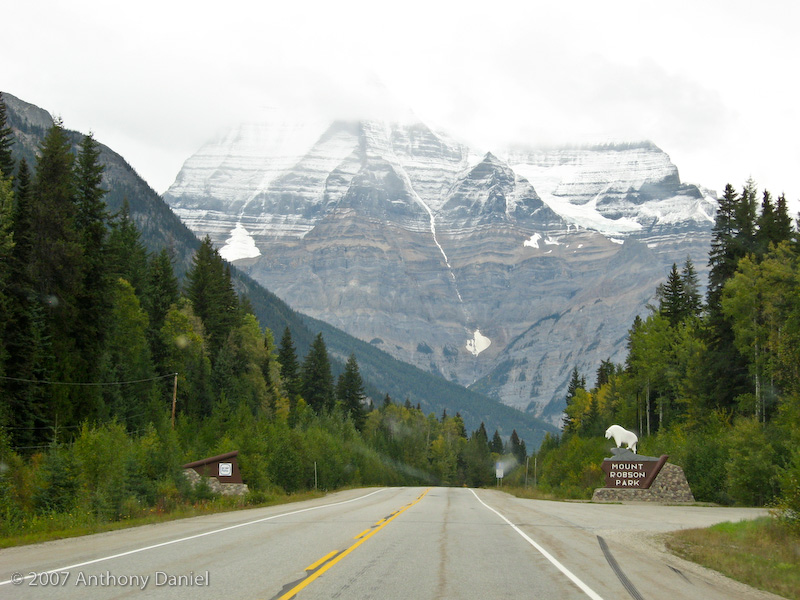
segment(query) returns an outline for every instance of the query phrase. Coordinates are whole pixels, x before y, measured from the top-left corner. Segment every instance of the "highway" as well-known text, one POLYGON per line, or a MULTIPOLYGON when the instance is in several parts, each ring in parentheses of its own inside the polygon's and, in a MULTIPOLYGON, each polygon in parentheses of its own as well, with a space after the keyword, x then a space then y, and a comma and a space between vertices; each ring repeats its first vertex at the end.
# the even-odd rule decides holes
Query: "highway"
POLYGON ((338 492, 311 501, 211 515, 16 548, 0 550, 0 599, 167 598, 245 600, 365 599, 518 598, 556 599, 715 600, 773 598, 667 554, 649 537, 660 532, 761 516, 764 510, 692 506, 688 507, 557 502, 518 499, 493 489, 421 488, 371 488, 338 492))

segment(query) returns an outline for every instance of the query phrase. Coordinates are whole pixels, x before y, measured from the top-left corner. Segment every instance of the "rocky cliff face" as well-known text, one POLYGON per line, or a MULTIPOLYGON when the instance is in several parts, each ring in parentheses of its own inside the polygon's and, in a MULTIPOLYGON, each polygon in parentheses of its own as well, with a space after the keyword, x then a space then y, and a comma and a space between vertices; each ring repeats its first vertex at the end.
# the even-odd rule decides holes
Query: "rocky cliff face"
POLYGON ((419 123, 401 125, 372 122, 313 122, 243 126, 208 144, 188 160, 164 199, 199 236, 210 235, 224 255, 297 310, 328 322, 408 362, 558 422, 569 375, 575 365, 591 379, 601 359, 624 359, 626 333, 637 313, 641 314, 673 262, 683 263, 689 254, 700 271, 704 265, 716 201, 694 186, 683 184, 668 156, 651 143, 520 151, 480 155, 419 123))

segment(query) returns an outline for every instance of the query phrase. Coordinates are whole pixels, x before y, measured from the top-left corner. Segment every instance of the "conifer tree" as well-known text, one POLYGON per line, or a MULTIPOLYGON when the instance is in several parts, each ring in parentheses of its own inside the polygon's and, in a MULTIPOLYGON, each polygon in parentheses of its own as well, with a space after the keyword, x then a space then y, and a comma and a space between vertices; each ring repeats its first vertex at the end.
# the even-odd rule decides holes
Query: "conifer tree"
POLYGON ((781 194, 778 198, 776 205, 776 212, 775 216, 776 226, 776 238, 775 243, 776 245, 783 241, 787 241, 791 240, 792 234, 792 221, 789 215, 785 194, 781 194))
MULTIPOLYGON (((29 222, 31 229, 29 267, 35 295, 46 307, 46 327, 51 345, 52 356, 59 358, 50 364, 45 378, 63 382, 85 382, 85 365, 76 347, 76 329, 82 326, 78 318, 76 300, 81 291, 83 280, 83 252, 80 234, 76 226, 77 208, 75 201, 74 162, 70 141, 60 122, 56 122, 48 131, 41 146, 35 177, 32 184, 29 222)), ((80 420, 94 418, 94 406, 84 406, 84 401, 97 399, 74 386, 60 386, 47 392, 49 403, 47 410, 50 422, 68 426, 80 420)))
POLYGON ((699 279, 691 258, 687 256, 687 258, 681 273, 681 280, 684 292, 685 300, 685 309, 688 316, 699 318, 702 312, 702 299, 699 290, 699 279))
POLYGON ((721 312, 720 306, 721 290, 725 283, 735 272, 738 257, 733 250, 733 241, 735 230, 734 215, 739 196, 731 184, 727 184, 723 194, 719 201, 715 222, 712 232, 711 248, 709 254, 709 265, 710 269, 707 293, 707 303, 709 314, 712 318, 721 312))
POLYGON ((671 326, 675 327, 685 319, 689 312, 686 300, 686 293, 684 288, 683 279, 678 271, 676 263, 673 263, 671 270, 667 278, 666 282, 659 287, 657 294, 660 300, 659 309, 660 314, 669 320, 671 326))
POLYGON ((491 441, 489 444, 490 451, 494 453, 502 455, 504 452, 504 447, 503 442, 498 430, 496 429, 494 433, 491 441))
POLYGON ((319 333, 314 340, 302 366, 302 397, 317 414, 328 412, 333 408, 334 398, 334 392, 333 377, 331 373, 330 364, 325 343, 321 333, 319 333))
POLYGON ((586 385, 585 379, 580 375, 576 365, 572 371, 565 400, 566 405, 564 415, 562 421, 562 428, 565 433, 574 433, 576 428, 576 424, 574 419, 568 409, 576 396, 578 389, 585 389, 586 385))
POLYGON ((4 177, 7 179, 12 179, 15 165, 11 150, 14 140, 13 132, 7 123, 7 115, 6 106, 2 96, 2 92, 0 92, 0 180, 4 177))
MULTIPOLYGON (((10 179, 6 179, 0 171, 0 375, 4 375, 4 365, 7 355, 5 328, 10 319, 12 299, 8 293, 9 280, 11 273, 9 267, 12 257, 14 243, 13 236, 13 193, 10 179)), ((4 422, 0 418, 0 423, 4 422)))
POLYGON ((345 366, 345 369, 339 377, 336 388, 336 395, 338 400, 341 404, 344 411, 352 420, 357 430, 361 431, 364 425, 365 417, 363 405, 364 393, 362 380, 355 355, 351 354, 345 366))
POLYGON ((770 244, 778 245, 778 228, 776 208, 772 201, 771 195, 768 190, 764 190, 761 206, 761 211, 757 218, 757 229, 756 233, 757 247, 757 252, 760 257, 766 254, 769 249, 770 244))
POLYGON ((527 452, 524 441, 520 440, 520 439, 515 429, 513 429, 509 440, 510 452, 519 464, 524 464, 527 456, 527 452))
POLYGON ((148 337, 155 367, 158 372, 164 372, 167 352, 161 332, 167 314, 171 306, 177 303, 180 297, 178 284, 168 250, 164 248, 149 260, 145 292, 141 298, 142 307, 147 313, 149 322, 148 337))
POLYGON ((232 328, 238 325, 240 315, 238 299, 234 290, 229 269, 212 243, 210 237, 206 235, 194 257, 192 267, 187 274, 187 296, 192 302, 195 314, 202 319, 209 341, 209 351, 212 357, 215 357, 232 328))
POLYGON ((296 402, 301 393, 301 383, 299 375, 299 365, 289 326, 287 326, 284 331, 280 344, 277 361, 280 365, 280 374, 283 385, 290 402, 296 402))
POLYGON ((758 250, 757 233, 757 218, 758 212, 757 189, 755 182, 750 178, 745 184, 740 198, 736 205, 734 212, 734 225, 735 229, 734 242, 734 252, 737 263, 743 257, 758 250))
MULTIPOLYGON (((106 245, 107 237, 107 216, 103 199, 107 191, 101 187, 104 168, 99 159, 99 147, 90 134, 83 138, 75 166, 76 202, 75 224, 82 247, 82 283, 76 299, 80 327, 76 328, 76 345, 79 352, 83 355, 86 367, 85 376, 88 381, 98 381, 99 365, 96 358, 102 354, 107 319, 111 309, 111 279, 108 273, 106 245)), ((99 396, 94 402, 99 402, 99 396)))
POLYGON ((131 283, 137 295, 141 297, 145 295, 147 287, 147 271, 148 253, 141 239, 141 235, 130 215, 129 202, 125 199, 119 212, 112 218, 107 247, 107 266, 109 274, 114 278, 122 278, 131 283))
MULTIPOLYGON (((7 350, 5 371, 18 379, 36 380, 43 378, 43 370, 50 357, 50 343, 46 327, 44 302, 34 291, 31 266, 32 248, 32 218, 30 173, 24 157, 19 164, 13 214, 13 247, 8 261, 0 261, 0 269, 6 269, 7 293, 10 299, 8 318, 1 334, 7 350)), ((16 380, 0 381, 0 393, 5 398, 10 420, 12 440, 16 446, 33 446, 45 441, 46 424, 42 417, 46 391, 43 386, 30 385, 16 380)))
POLYGON ((705 328, 708 348, 703 357, 705 363, 704 368, 708 376, 704 379, 707 388, 704 394, 709 404, 715 407, 729 407, 733 405, 736 397, 748 389, 748 370, 746 361, 736 348, 731 324, 723 312, 721 302, 723 287, 734 276, 739 260, 755 248, 755 229, 756 197, 755 184, 749 179, 744 188, 740 199, 729 183, 720 200, 712 236, 709 264, 710 268, 706 305, 707 315, 705 328))

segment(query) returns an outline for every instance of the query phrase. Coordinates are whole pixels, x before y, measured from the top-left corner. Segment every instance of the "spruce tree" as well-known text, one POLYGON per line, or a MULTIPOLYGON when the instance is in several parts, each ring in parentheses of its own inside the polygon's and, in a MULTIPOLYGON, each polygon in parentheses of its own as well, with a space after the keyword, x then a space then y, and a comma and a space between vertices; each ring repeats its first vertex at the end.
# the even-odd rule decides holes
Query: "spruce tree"
POLYGON ((352 420, 357 430, 362 431, 365 420, 365 415, 363 405, 364 394, 363 383, 359 370, 357 361, 355 355, 351 354, 345 366, 345 370, 339 376, 336 388, 336 395, 344 411, 352 420))
POLYGON ((301 383, 299 375, 299 365, 290 330, 288 326, 285 329, 281 340, 277 359, 280 365, 280 373, 285 391, 291 403, 292 401, 296 402, 301 393, 301 383))
POLYGON ((490 451, 497 454, 502 455, 504 452, 504 447, 503 442, 498 430, 496 429, 494 433, 491 441, 489 444, 490 451))
MULTIPOLYGON (((44 302, 34 290, 31 265, 33 235, 30 173, 26 162, 23 158, 19 165, 12 222, 13 222, 14 244, 8 261, 0 261, 0 269, 7 269, 7 293, 10 300, 8 318, 1 334, 7 350, 5 372, 19 379, 35 380, 44 378, 43 371, 51 356, 49 337, 46 326, 44 302)), ((0 381, 0 393, 5 399, 10 421, 12 441, 15 446, 34 446, 50 440, 50 433, 44 427, 48 424, 43 418, 46 388, 13 380, 0 381)))
POLYGON ((674 327, 681 323, 689 313, 686 301, 686 295, 683 283, 683 279, 678 271, 676 263, 673 263, 672 267, 666 282, 659 287, 657 294, 659 298, 659 313, 669 320, 671 326, 674 327))
POLYGON ((334 387, 327 350, 321 333, 319 333, 314 340, 302 366, 302 396, 309 406, 318 414, 329 411, 333 408, 334 400, 334 387))
POLYGON ((585 382, 583 382, 576 366, 575 366, 572 371, 565 400, 566 407, 562 421, 562 428, 565 433, 573 433, 575 430, 575 423, 568 410, 566 410, 570 405, 574 399, 578 389, 585 387, 585 382))
POLYGON ((688 255, 681 273, 681 280, 684 292, 685 300, 685 309, 688 316, 699 318, 702 312, 702 299, 699 290, 699 279, 691 259, 688 255))
POLYGON ((177 303, 180 297, 178 284, 168 250, 165 248, 151 258, 148 267, 145 292, 141 298, 142 308, 147 312, 149 325, 148 334, 154 364, 157 371, 161 373, 166 371, 166 364, 167 350, 161 332, 167 314, 171 306, 177 303))
POLYGON ((735 347, 733 330, 730 322, 723 313, 721 303, 722 291, 728 280, 734 276, 739 260, 754 249, 755 225, 755 186, 751 179, 745 186, 740 199, 731 185, 727 185, 720 200, 712 235, 711 249, 709 255, 709 279, 707 293, 705 328, 707 349, 703 356, 704 364, 703 369, 708 375, 704 380, 706 387, 704 394, 710 407, 726 408, 734 405, 736 397, 748 390, 748 363, 735 347))
POLYGON ((129 202, 125 199, 120 210, 111 221, 111 226, 107 246, 107 269, 112 278, 122 278, 131 283, 137 295, 141 297, 145 295, 147 288, 147 276, 148 252, 142 241, 140 232, 130 215, 129 202))
POLYGON ((731 184, 727 184, 723 194, 719 201, 715 222, 712 231, 711 249, 709 253, 709 279, 707 291, 707 303, 709 314, 714 315, 721 312, 720 304, 721 290, 725 283, 735 272, 738 259, 733 250, 733 240, 735 231, 734 214, 738 200, 738 195, 731 184))
POLYGON ((238 299, 234 290, 229 269, 217 250, 213 246, 210 237, 206 236, 194 256, 192 266, 186 277, 187 297, 191 300, 195 314, 201 318, 205 327, 209 342, 209 351, 213 360, 232 328, 239 324, 240 318, 238 299))
MULTIPOLYGON (((86 380, 93 381, 99 380, 99 365, 96 359, 103 351, 107 320, 111 311, 112 280, 108 272, 106 244, 107 238, 107 215, 103 198, 107 192, 101 187, 104 168, 99 159, 99 147, 90 134, 83 138, 75 167, 76 197, 76 212, 75 223, 82 247, 82 284, 76 299, 78 318, 81 325, 76 331, 76 347, 83 356, 86 366, 86 380)), ((89 394, 96 394, 99 390, 89 390, 89 394)))
POLYGON ((520 440, 515 428, 511 434, 509 442, 510 448, 510 452, 515 458, 518 464, 524 464, 527 456, 527 452, 524 441, 520 440))
POLYGON ((778 198, 776 205, 776 211, 775 218, 776 226, 775 230, 776 234, 776 245, 783 241, 789 241, 792 236, 792 221, 789 215, 785 194, 781 194, 778 198))
MULTIPOLYGON (((14 243, 13 238, 13 193, 10 179, 6 179, 0 171, 0 375, 4 375, 4 365, 7 355, 5 328, 10 319, 12 299, 8 293, 8 286, 11 273, 9 266, 11 262, 14 243)), ((0 414, 0 424, 3 421, 0 414)))
POLYGON ((2 92, 0 92, 0 179, 5 178, 10 179, 13 177, 15 165, 11 150, 14 142, 14 135, 7 123, 7 117, 6 106, 2 96, 2 92))
MULTIPOLYGON (((76 347, 77 329, 83 325, 79 321, 76 300, 82 289, 83 277, 83 251, 80 233, 76 225, 77 207, 75 200, 74 159, 69 138, 59 121, 48 130, 41 147, 35 177, 32 184, 29 223, 31 228, 29 265, 34 294, 46 307, 46 328, 51 344, 52 356, 59 358, 51 362, 45 378, 61 382, 85 382, 85 365, 76 347)), ((47 410, 50 423, 68 426, 85 419, 94 419, 97 406, 86 406, 85 400, 95 401, 95 396, 88 397, 84 390, 71 386, 58 386, 47 391, 49 403, 47 410)))
POLYGON ((768 190, 764 190, 760 213, 757 218, 757 229, 756 233, 757 249, 757 255, 762 256, 768 252, 771 243, 777 246, 778 228, 776 208, 772 201, 771 195, 768 190))

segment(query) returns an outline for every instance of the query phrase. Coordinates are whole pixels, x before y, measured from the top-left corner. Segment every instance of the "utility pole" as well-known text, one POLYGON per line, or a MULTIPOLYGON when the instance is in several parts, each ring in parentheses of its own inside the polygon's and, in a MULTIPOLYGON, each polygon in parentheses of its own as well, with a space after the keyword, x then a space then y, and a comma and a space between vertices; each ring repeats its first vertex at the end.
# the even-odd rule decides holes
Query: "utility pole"
POLYGON ((173 431, 175 427, 176 403, 177 395, 178 373, 174 373, 174 385, 172 403, 171 420, 172 426, 173 431))
POLYGON ((524 487, 527 488, 528 480, 529 460, 530 456, 526 456, 526 463, 525 478, 525 482, 524 487))

